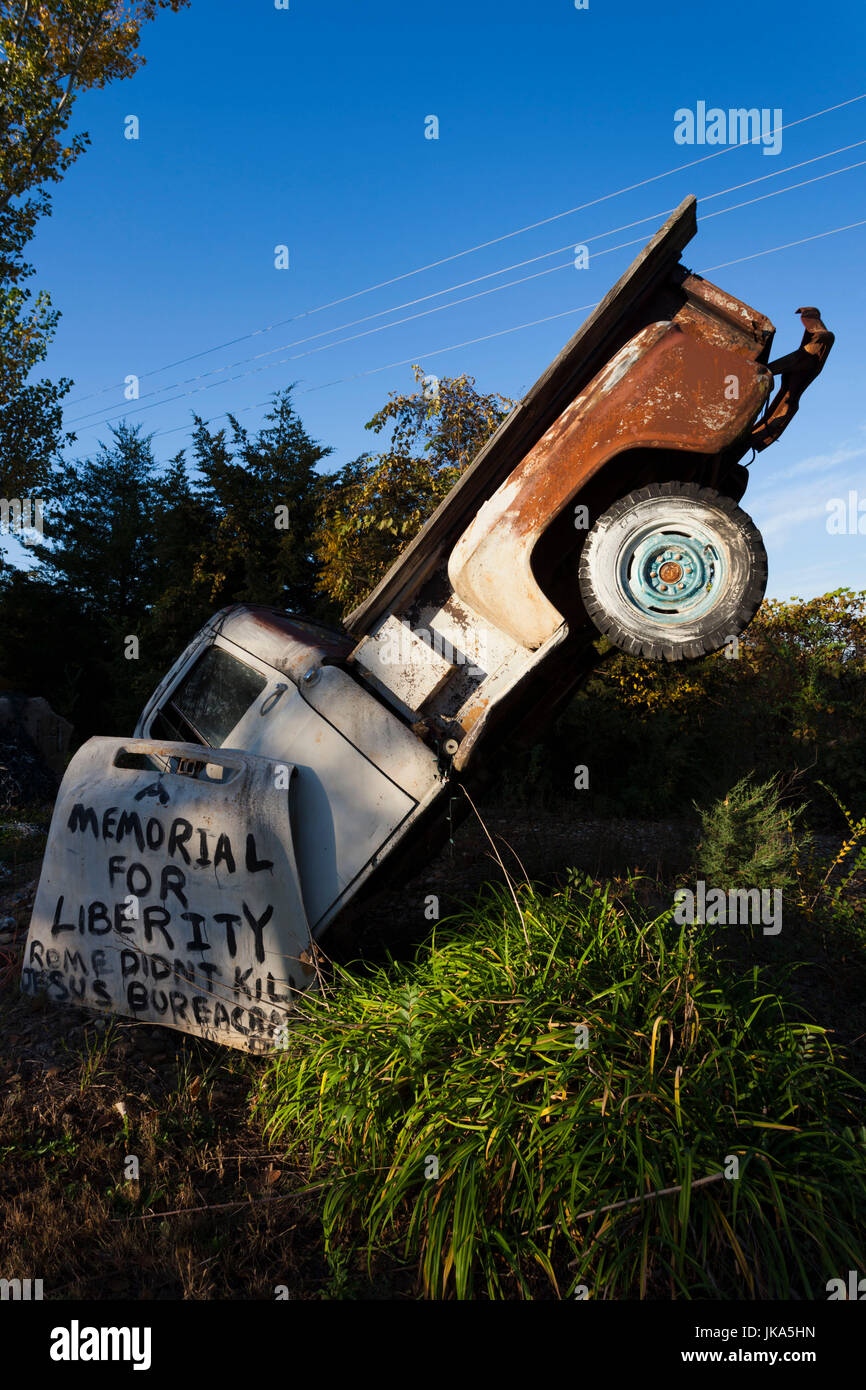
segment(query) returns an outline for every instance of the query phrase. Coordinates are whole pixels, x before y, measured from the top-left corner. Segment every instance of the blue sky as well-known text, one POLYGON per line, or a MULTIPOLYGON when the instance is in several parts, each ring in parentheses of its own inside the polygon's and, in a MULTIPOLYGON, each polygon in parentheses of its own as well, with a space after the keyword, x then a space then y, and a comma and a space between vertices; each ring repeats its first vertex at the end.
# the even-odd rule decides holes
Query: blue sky
POLYGON ((844 584, 866 588, 866 535, 828 535, 826 501, 856 491, 866 507, 865 225, 760 257, 756 253, 866 219, 866 165, 770 198, 761 196, 865 160, 866 119, 866 100, 784 130, 778 155, 743 146, 614 198, 606 196, 724 147, 676 144, 674 112, 686 106, 780 108, 785 125, 866 92, 863 5, 852 0, 764 9, 735 0, 725 6, 597 0, 577 11, 572 0, 489 0, 421 6, 394 0, 291 0, 287 11, 265 0, 194 0, 188 12, 161 17, 143 36, 147 65, 137 77, 79 101, 72 128, 89 130, 93 145, 53 193, 54 210, 31 247, 38 277, 63 315, 47 364, 47 374, 75 378, 66 415, 83 455, 108 436, 108 418, 141 419, 163 460, 187 443, 192 409, 212 419, 231 409, 254 428, 272 391, 296 380, 296 404, 311 435, 334 448, 330 468, 377 443, 362 427, 393 390, 411 389, 411 360, 438 375, 472 373, 481 389, 522 396, 626 265, 665 215, 689 191, 699 195, 700 230, 684 261, 774 319, 778 354, 799 343, 798 304, 817 304, 838 338, 827 367, 783 440, 757 459, 744 504, 764 531, 770 559, 769 595, 806 597, 844 584), (316 313, 308 311, 602 197, 595 205, 316 313), (584 241, 590 246, 589 268, 575 270, 569 248, 522 267, 519 263, 584 241), (122 382, 140 376, 140 400, 125 402, 122 382), (288 245, 290 269, 275 269, 274 247, 288 245), (140 139, 123 138, 128 115, 139 117, 140 139), (425 117, 438 116, 439 140, 425 139, 425 117), (711 218, 709 214, 758 197, 760 201, 711 218), (381 326, 438 307, 388 330, 381 326), (268 333, 255 331, 302 314, 268 333))

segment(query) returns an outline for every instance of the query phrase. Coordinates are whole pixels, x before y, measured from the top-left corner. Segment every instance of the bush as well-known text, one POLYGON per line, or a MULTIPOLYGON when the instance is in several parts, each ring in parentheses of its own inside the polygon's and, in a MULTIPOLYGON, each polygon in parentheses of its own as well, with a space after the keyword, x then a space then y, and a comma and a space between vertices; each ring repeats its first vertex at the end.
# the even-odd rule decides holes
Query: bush
POLYGON ((695 867, 697 876, 713 886, 726 889, 733 887, 784 889, 794 883, 798 847, 794 837, 794 827, 806 808, 802 805, 790 810, 784 806, 780 777, 773 777, 763 783, 757 783, 751 776, 737 782, 723 799, 716 802, 706 811, 700 813, 702 834, 695 853, 695 867))
POLYGON ((631 893, 621 902, 578 879, 563 891, 542 897, 531 888, 489 889, 474 909, 443 925, 415 961, 359 976, 338 969, 333 994, 306 999, 286 1053, 268 1067, 257 1102, 271 1140, 308 1173, 312 1190, 321 1191, 326 1251, 357 1241, 370 1257, 401 1248, 419 1268, 428 1297, 545 1296, 741 1298, 824 1298, 827 1279, 865 1265, 866 1163, 854 1137, 863 1116, 863 1087, 843 1070, 823 1029, 800 1021, 756 969, 732 978, 724 973, 709 927, 677 927, 669 910, 653 918, 631 893))
POLYGON ((688 663, 665 665, 607 650, 604 660, 549 730, 537 733, 533 750, 509 750, 502 761, 504 794, 521 803, 558 799, 575 803, 570 769, 579 763, 589 766, 589 790, 581 793, 579 812, 657 819, 689 815, 694 800, 722 797, 731 783, 751 773, 764 782, 774 774, 800 772, 814 827, 836 822, 829 802, 815 791, 820 781, 828 782, 859 817, 866 810, 866 593, 843 589, 813 600, 765 601, 737 648, 688 663))

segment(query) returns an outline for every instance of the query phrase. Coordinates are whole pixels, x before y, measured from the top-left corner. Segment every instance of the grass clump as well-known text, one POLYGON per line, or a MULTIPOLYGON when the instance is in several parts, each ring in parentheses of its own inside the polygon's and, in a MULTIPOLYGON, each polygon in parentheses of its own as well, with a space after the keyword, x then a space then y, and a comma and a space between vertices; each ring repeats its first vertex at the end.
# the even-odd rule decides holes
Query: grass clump
POLYGON ((256 1105, 268 1132, 319 1193, 327 1253, 348 1244, 416 1261, 427 1297, 561 1297, 824 1298, 827 1279, 865 1265, 860 1233, 866 1228, 866 1160, 855 1139, 863 1116, 863 1087, 842 1068, 823 1030, 798 1018, 756 970, 727 975, 709 927, 676 925, 669 910, 654 916, 630 890, 618 901, 607 890, 577 883, 543 897, 526 884, 513 892, 489 888, 475 909, 443 924, 414 961, 356 975, 337 969, 334 991, 306 1000, 285 1052, 264 1073, 256 1105))

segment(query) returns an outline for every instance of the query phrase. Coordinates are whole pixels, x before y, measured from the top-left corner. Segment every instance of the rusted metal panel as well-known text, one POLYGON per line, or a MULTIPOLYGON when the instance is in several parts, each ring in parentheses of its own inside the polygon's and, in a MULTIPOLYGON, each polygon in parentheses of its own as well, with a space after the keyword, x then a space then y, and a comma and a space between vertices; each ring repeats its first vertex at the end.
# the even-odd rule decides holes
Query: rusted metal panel
POLYGON ((799 349, 771 363, 770 368, 780 379, 780 388, 769 406, 766 417, 752 432, 751 442, 757 450, 761 451, 777 440, 799 409, 799 401, 803 393, 821 372, 835 340, 835 335, 827 329, 817 308, 809 306, 797 310, 805 329, 799 349))
MULTIPOLYGON (((675 269, 681 250, 697 232, 696 199, 690 194, 661 227, 481 451, 412 542, 404 550, 372 594, 345 618, 346 628, 359 637, 372 630, 383 616, 404 606, 414 588, 431 572, 464 527, 466 519, 489 496, 561 413, 619 343, 613 342, 625 316, 634 317, 648 294, 675 269)), ((636 323, 624 334, 623 341, 639 327, 636 323)))
POLYGON ((603 465, 623 451, 638 447, 715 454, 743 434, 766 400, 773 379, 766 367, 695 338, 675 323, 663 322, 646 327, 609 362, 584 392, 575 399, 490 500, 481 507, 452 551, 448 573, 457 594, 489 621, 532 650, 546 642, 564 619, 540 589, 532 571, 533 550, 549 525, 603 465))
POLYGON ((676 321, 697 335, 705 338, 716 346, 723 347, 755 360, 764 360, 775 333, 774 325, 767 317, 697 274, 691 273, 682 281, 681 289, 687 300, 676 315, 676 321))

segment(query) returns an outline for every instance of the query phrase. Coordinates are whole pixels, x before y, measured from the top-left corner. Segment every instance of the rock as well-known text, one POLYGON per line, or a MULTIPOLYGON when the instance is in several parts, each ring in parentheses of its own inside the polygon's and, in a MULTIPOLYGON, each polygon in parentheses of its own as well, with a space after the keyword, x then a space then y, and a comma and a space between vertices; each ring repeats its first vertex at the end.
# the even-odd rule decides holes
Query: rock
POLYGON ((40 755, 25 727, 10 720, 6 723, 0 723, 0 811, 10 811, 25 803, 53 801, 56 795, 59 779, 56 772, 51 769, 40 755))
POLYGON ((0 737, 4 738, 22 733, 41 764, 56 775, 62 775, 73 726, 61 716, 57 715, 45 699, 39 696, 33 697, 13 692, 4 692, 0 697, 0 737))

